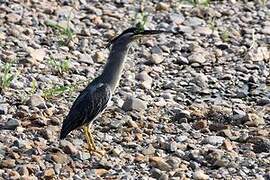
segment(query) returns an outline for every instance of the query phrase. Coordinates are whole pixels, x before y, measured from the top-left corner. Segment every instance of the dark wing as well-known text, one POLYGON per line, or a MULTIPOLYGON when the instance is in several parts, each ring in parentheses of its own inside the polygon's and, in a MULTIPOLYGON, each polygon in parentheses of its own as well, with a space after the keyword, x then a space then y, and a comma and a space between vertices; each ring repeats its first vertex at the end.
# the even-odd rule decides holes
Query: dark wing
POLYGON ((60 139, 64 139, 71 131, 85 124, 89 123, 96 118, 97 115, 103 111, 106 107, 111 96, 111 91, 110 87, 106 84, 105 84, 100 83, 93 86, 91 86, 82 91, 73 104, 68 115, 64 121, 62 127, 60 137, 60 139))

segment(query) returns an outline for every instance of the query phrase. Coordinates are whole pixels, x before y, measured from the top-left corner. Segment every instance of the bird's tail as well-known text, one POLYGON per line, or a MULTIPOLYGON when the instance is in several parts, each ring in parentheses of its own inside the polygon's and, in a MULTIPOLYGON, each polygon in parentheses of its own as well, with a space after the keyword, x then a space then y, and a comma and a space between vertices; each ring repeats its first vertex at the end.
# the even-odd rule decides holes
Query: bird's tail
POLYGON ((71 121, 68 120, 69 116, 64 120, 62 127, 60 135, 60 139, 62 139, 66 138, 66 137, 73 129, 72 130, 73 124, 72 125, 71 121))
POLYGON ((62 129, 60 135, 60 139, 62 139, 60 140, 65 139, 69 132, 62 129))

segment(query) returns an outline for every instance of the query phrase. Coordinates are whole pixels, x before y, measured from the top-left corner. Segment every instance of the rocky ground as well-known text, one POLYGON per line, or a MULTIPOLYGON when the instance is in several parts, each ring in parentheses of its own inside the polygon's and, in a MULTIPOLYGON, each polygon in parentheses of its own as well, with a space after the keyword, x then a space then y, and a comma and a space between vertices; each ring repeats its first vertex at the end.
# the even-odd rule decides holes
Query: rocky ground
POLYGON ((110 179, 218 179, 270 179, 270 51, 270 1, 211 1, 209 5, 188 4, 174 0, 162 3, 154 1, 142 1, 124 0, 106 1, 102 2, 83 0, 78 1, 68 0, 48 1, 24 0, 0 0, 0 80, 1 84, 0 105, 0 179, 94 179, 99 177, 110 179), (58 139, 62 122, 79 91, 101 71, 110 49, 106 48, 107 41, 135 23, 140 17, 136 15, 140 9, 149 14, 147 28, 152 29, 180 29, 184 35, 162 35, 144 39, 131 48, 119 88, 113 97, 111 105, 95 124, 93 133, 97 147, 107 153, 103 156, 89 155, 82 130, 75 131, 65 140, 58 139))

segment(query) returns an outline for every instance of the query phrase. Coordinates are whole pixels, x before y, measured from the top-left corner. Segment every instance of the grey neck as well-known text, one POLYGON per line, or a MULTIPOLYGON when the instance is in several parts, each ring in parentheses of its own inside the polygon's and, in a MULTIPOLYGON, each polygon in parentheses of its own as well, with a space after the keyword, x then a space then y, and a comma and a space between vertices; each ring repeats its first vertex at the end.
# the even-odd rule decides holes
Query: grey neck
POLYGON ((125 60, 130 46, 129 43, 117 43, 112 45, 112 49, 111 49, 108 60, 101 75, 101 77, 104 81, 104 83, 108 83, 111 86, 112 90, 113 91, 114 91, 118 84, 120 80, 122 71, 123 69, 125 60))

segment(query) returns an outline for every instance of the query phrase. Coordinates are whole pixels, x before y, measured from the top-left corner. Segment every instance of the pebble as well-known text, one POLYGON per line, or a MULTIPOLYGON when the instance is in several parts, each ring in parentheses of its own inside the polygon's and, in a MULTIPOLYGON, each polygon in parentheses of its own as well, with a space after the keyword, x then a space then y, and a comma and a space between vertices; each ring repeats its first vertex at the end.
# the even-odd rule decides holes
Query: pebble
POLYGON ((56 153, 51 155, 52 160, 59 164, 63 164, 67 162, 68 159, 66 155, 60 152, 58 152, 56 153))
POLYGON ((185 18, 182 13, 178 12, 176 13, 171 13, 170 18, 170 19, 175 25, 179 25, 183 23, 185 20, 185 18))
POLYGON ((8 112, 9 104, 0 104, 0 115, 3 114, 7 114, 8 112))
POLYGON ((193 173, 193 178, 196 180, 208 180, 209 178, 209 176, 205 174, 202 170, 198 170, 193 173))
POLYGON ((247 122, 244 124, 247 124, 249 126, 258 126, 264 124, 265 124, 264 118, 261 117, 254 113, 248 113, 247 118, 247 122))
POLYGON ((151 143, 147 148, 142 151, 142 154, 147 155, 153 155, 154 154, 156 150, 151 143))
POLYGON ((105 175, 108 171, 108 170, 101 168, 97 169, 95 169, 95 174, 100 177, 105 175))
POLYGON ((200 18, 196 17, 190 17, 190 19, 189 17, 185 23, 185 25, 187 25, 195 27, 202 25, 204 22, 205 21, 200 18))
POLYGON ((151 54, 150 61, 151 63, 155 64, 159 64, 163 62, 164 60, 164 56, 163 58, 162 54, 151 54))
POLYGON ((68 154, 74 155, 77 154, 78 150, 77 150, 76 146, 74 146, 71 142, 64 140, 63 139, 60 143, 60 144, 63 148, 63 151, 68 154))
POLYGON ((197 121, 194 125, 194 128, 197 129, 202 129, 206 128, 208 124, 207 121, 203 120, 201 120, 197 121))
POLYGON ((100 52, 96 52, 93 57, 93 60, 98 63, 101 63, 105 61, 105 54, 103 52, 99 51, 100 52))
POLYGON ((166 11, 170 8, 169 4, 167 4, 163 2, 159 2, 156 7, 156 10, 159 11, 166 11))
POLYGON ((44 107, 45 103, 44 99, 40 96, 38 95, 32 95, 27 102, 27 104, 33 107, 44 107))
POLYGON ((155 156, 151 157, 150 156, 149 160, 152 165, 157 168, 161 170, 162 171, 168 171, 172 168, 171 167, 163 158, 155 156))
POLYGON ((257 153, 264 153, 262 152, 266 153, 270 153, 270 140, 268 139, 263 138, 259 140, 255 143, 255 144, 253 148, 254 148, 254 152, 257 153))
POLYGON ((112 128, 117 129, 122 127, 126 122, 123 120, 119 120, 115 119, 111 121, 110 126, 112 128))
POLYGON ((19 121, 16 119, 12 118, 10 119, 6 122, 4 126, 6 130, 7 129, 10 130, 15 130, 19 125, 20 127, 20 121, 19 121))
POLYGON ((93 64, 94 63, 92 57, 90 55, 86 54, 80 54, 80 56, 78 60, 79 62, 89 64, 93 64))
POLYGON ((2 160, 0 164, 1 167, 4 168, 14 168, 16 165, 16 161, 13 159, 5 159, 7 160, 2 160))
POLYGON ((146 71, 143 71, 141 72, 140 73, 136 75, 136 79, 140 81, 152 81, 151 75, 150 77, 146 71))
POLYGON ((32 59, 31 62, 36 62, 36 61, 40 62, 43 61, 46 55, 46 53, 45 49, 41 48, 42 49, 38 49, 28 48, 28 51, 32 59))
POLYGON ((222 144, 224 142, 225 138, 220 136, 207 136, 207 137, 203 139, 202 143, 207 144, 215 145, 222 144))
POLYGON ((44 177, 47 178, 53 178, 55 176, 55 172, 53 168, 49 168, 45 170, 44 173, 44 177))
POLYGON ((6 17, 8 22, 13 23, 17 23, 21 20, 21 16, 17 14, 13 13, 9 13, 9 15, 8 13, 6 17))
POLYGON ((189 62, 191 63, 195 63, 204 64, 206 62, 206 58, 205 58, 204 54, 200 53, 195 53, 191 54, 188 58, 189 62))
POLYGON ((126 111, 130 111, 134 110, 139 111, 145 110, 147 107, 147 106, 146 102, 139 99, 135 97, 130 97, 126 99, 122 107, 122 109, 126 111))
POLYGON ((121 156, 119 155, 123 152, 123 148, 121 146, 117 146, 113 148, 112 153, 114 156, 121 156))
POLYGON ((260 31, 265 34, 270 35, 270 26, 266 26, 260 31))
POLYGON ((203 35, 210 35, 214 32, 208 27, 198 27, 195 29, 195 33, 196 32, 203 35))
POLYGON ((223 143, 224 146, 226 150, 231 151, 233 150, 233 146, 230 140, 225 139, 223 143))

